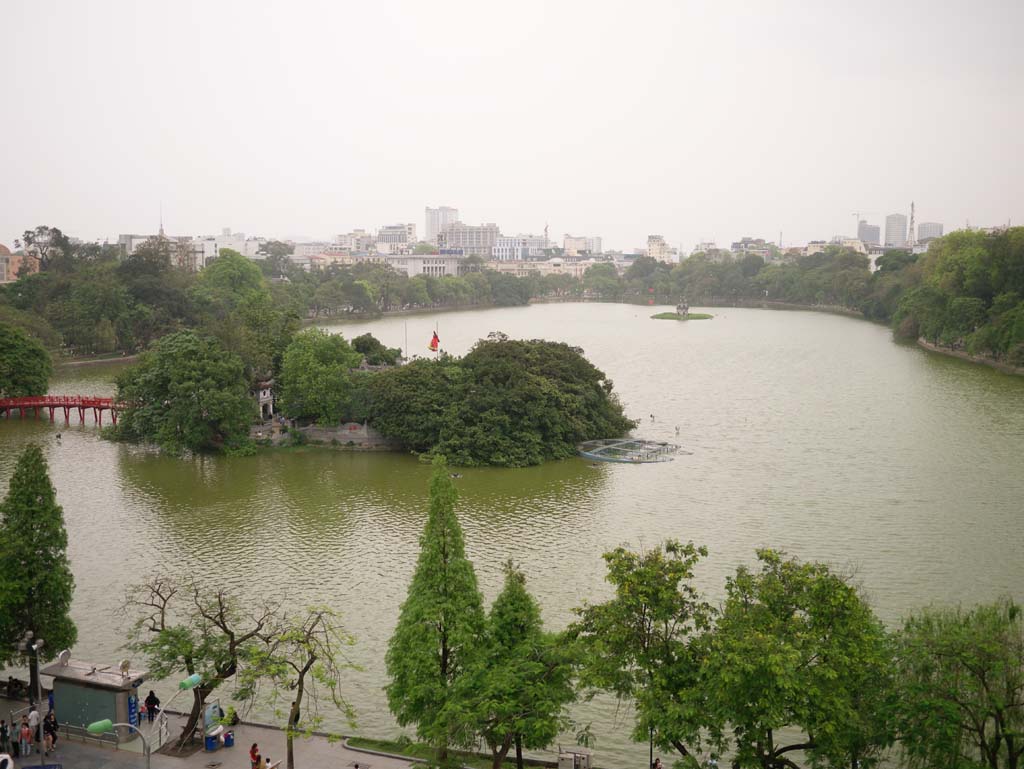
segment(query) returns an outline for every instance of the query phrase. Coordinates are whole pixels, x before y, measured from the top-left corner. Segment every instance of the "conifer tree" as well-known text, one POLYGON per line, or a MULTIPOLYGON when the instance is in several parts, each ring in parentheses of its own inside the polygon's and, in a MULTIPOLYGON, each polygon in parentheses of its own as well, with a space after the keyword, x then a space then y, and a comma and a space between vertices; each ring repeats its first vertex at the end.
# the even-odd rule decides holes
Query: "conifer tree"
POLYGON ((461 731, 450 707, 456 694, 455 686, 478 652, 484 624, 482 602, 472 563, 466 558, 462 531, 454 510, 457 495, 443 458, 437 458, 431 480, 429 516, 420 540, 421 549, 413 577, 386 655, 386 665, 390 682, 386 689, 389 706, 400 725, 415 723, 418 736, 437 746, 439 762, 446 763, 449 744, 466 744, 472 735, 461 731))
POLYGON ((548 746, 569 723, 565 708, 576 698, 573 682, 574 667, 572 645, 560 634, 544 633, 539 605, 527 590, 524 574, 515 567, 510 559, 505 565, 505 586, 492 605, 488 618, 484 654, 478 655, 470 672, 458 683, 459 694, 451 708, 459 713, 459 719, 483 737, 491 749, 493 768, 499 769, 514 744, 516 750, 517 766, 522 768, 522 748, 542 749, 548 746))
MULTIPOLYGON (((29 629, 46 643, 39 653, 42 660, 52 659, 63 649, 72 647, 77 638, 77 629, 69 614, 75 582, 67 558, 67 536, 61 507, 57 502, 43 453, 37 445, 31 445, 22 452, 10 481, 8 494, 0 505, 0 661, 10 665, 23 653, 16 648, 19 641, 29 629)), ((31 693, 36 691, 37 670, 33 666, 31 693)))

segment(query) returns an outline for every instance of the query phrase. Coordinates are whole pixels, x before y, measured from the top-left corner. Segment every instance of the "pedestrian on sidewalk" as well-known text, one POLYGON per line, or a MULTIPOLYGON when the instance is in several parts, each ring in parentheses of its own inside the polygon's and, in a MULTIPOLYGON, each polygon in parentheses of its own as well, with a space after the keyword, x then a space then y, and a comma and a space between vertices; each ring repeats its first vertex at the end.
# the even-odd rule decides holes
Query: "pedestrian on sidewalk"
POLYGON ((145 699, 144 703, 146 708, 146 712, 148 720, 151 724, 153 722, 159 709, 160 701, 153 690, 151 690, 145 699))
POLYGON ((250 749, 249 754, 250 759, 251 763, 251 769, 256 769, 260 761, 260 757, 258 745, 257 743, 253 743, 250 749))
POLYGON ((45 755, 49 755, 49 753, 55 751, 58 737, 58 730, 59 726, 54 712, 51 708, 43 722, 44 742, 44 751, 45 755))
POLYGON ((28 716, 28 723, 32 732, 32 739, 36 746, 36 752, 39 752, 39 743, 41 742, 40 725, 40 715, 35 705, 30 705, 30 710, 28 716))
POLYGON ((32 732, 26 716, 23 716, 20 727, 19 756, 26 757, 31 754, 32 732))

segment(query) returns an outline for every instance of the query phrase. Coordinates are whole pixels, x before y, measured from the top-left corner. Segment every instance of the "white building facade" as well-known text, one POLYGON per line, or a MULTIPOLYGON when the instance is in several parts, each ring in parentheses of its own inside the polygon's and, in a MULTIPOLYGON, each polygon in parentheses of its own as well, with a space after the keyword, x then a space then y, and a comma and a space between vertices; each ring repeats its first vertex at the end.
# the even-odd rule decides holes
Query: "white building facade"
POLYGON ((464 257, 448 255, 426 254, 407 254, 389 256, 385 258, 385 262, 396 271, 411 277, 422 275, 435 277, 454 276, 461 274, 464 257))
POLYGON ((923 222, 918 225, 917 241, 922 241, 943 236, 944 229, 943 224, 932 222, 923 222))
POLYGON ((458 221, 459 217, 458 209, 452 207, 442 206, 437 208, 425 207, 425 214, 426 225, 425 234, 426 241, 436 245, 438 236, 442 232, 450 225, 458 221))
POLYGON ((904 214, 895 213, 887 216, 885 220, 885 231, 884 246, 892 248, 903 248, 907 243, 907 218, 904 214))
POLYGON ((471 226, 457 221, 447 226, 437 237, 439 249, 461 249, 464 256, 474 255, 489 258, 500 234, 498 226, 493 223, 488 223, 477 226, 471 226))
POLYGON ((541 259, 546 256, 545 251, 549 246, 547 238, 543 236, 527 235, 520 234, 515 236, 499 236, 492 248, 491 256, 493 260, 502 261, 535 259, 541 259))
POLYGON ((578 256, 582 254, 598 254, 603 253, 601 237, 591 236, 573 236, 569 234, 565 234, 563 240, 563 248, 565 256, 578 256))
POLYGON ((391 225, 382 227, 378 231, 375 243, 378 252, 384 254, 397 254, 406 253, 414 247, 417 241, 415 223, 391 225))

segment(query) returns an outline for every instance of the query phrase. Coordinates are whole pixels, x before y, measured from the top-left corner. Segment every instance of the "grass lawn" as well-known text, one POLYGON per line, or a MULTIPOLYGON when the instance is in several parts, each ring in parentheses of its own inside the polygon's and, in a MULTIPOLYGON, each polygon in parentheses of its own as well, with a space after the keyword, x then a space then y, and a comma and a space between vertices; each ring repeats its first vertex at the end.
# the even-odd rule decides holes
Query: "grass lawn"
MULTIPOLYGON (((348 738, 348 744, 353 747, 377 750, 423 760, 430 761, 435 757, 435 750, 431 747, 422 743, 410 742, 403 742, 356 737, 348 738)), ((462 763, 474 769, 491 769, 491 758, 470 752, 451 750, 450 754, 458 757, 462 763)), ((515 752, 513 747, 503 763, 504 766, 515 767, 515 752)), ((524 758, 524 765, 529 767, 549 769, 548 765, 524 758)))

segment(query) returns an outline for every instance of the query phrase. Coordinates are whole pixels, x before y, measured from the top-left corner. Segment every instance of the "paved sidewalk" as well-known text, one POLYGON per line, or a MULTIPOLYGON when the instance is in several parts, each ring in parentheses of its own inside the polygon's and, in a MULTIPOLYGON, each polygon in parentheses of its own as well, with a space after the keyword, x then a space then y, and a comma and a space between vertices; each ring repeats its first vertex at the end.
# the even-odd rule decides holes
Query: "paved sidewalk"
MULTIPOLYGON (((231 728, 235 736, 235 746, 211 752, 200 751, 186 757, 177 757, 154 753, 151 757, 151 769, 250 769, 248 751, 253 742, 258 743, 262 754, 269 756, 273 762, 282 761, 281 768, 285 767, 286 743, 284 732, 271 728, 241 724, 231 728)), ((361 769, 406 769, 412 765, 410 761, 368 754, 346 748, 341 742, 331 743, 324 737, 315 736, 307 739, 296 738, 294 745, 296 769, 352 769, 357 762, 361 769)), ((99 745, 92 741, 84 742, 79 738, 61 736, 57 751, 44 759, 47 764, 56 764, 65 769, 141 769, 145 766, 145 757, 139 752, 99 745)), ((29 769, 40 766, 39 756, 34 755, 29 759, 15 759, 16 769, 29 769)), ((180 733, 184 720, 172 718, 172 734, 180 733)))

